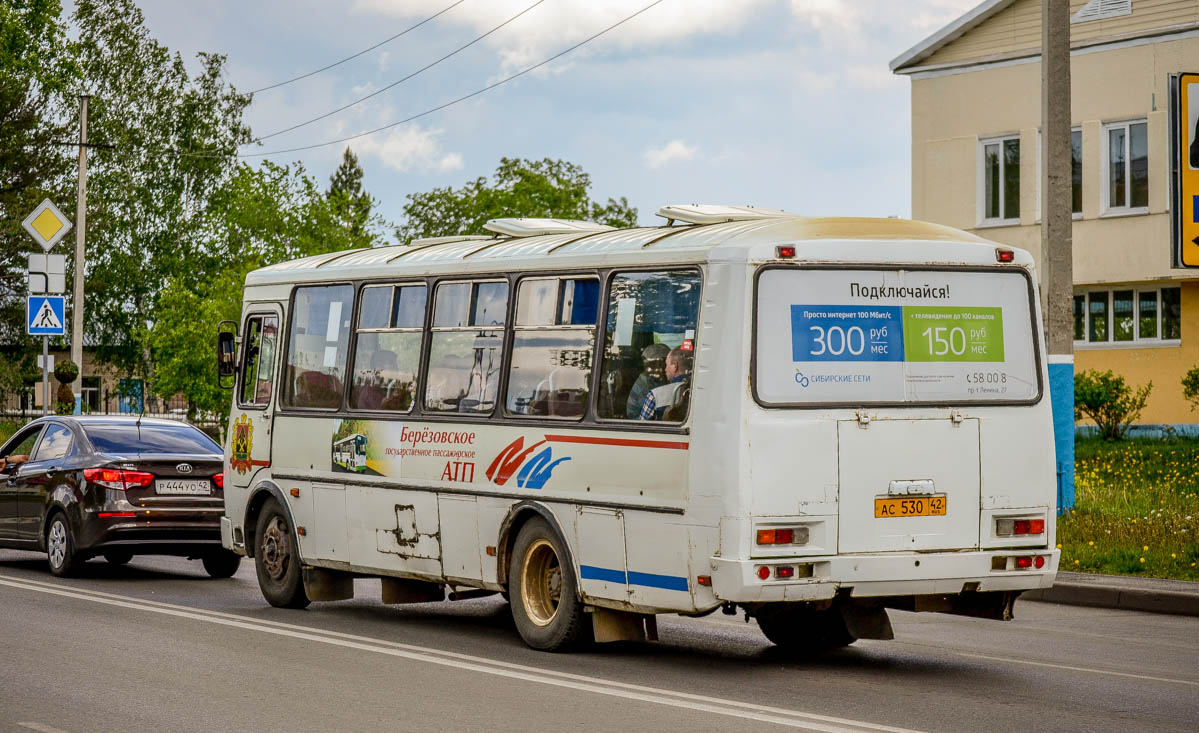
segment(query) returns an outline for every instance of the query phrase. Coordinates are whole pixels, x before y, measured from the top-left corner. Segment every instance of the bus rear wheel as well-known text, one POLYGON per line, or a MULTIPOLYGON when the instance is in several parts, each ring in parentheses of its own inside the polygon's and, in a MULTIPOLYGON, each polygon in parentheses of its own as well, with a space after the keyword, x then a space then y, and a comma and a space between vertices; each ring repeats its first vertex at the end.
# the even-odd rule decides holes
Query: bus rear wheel
POLYGON ((272 606, 299 609, 308 606, 310 602, 303 587, 301 562, 298 551, 298 543, 288 517, 275 499, 267 499, 260 512, 256 526, 255 543, 255 565, 260 588, 264 597, 272 606))
POLYGON ((814 654, 848 646, 858 640, 848 629, 840 609, 835 607, 819 610, 791 606, 777 609, 761 609, 756 616, 759 627, 767 638, 777 646, 789 652, 801 654, 814 654))
POLYGON ((591 633, 578 592, 576 579, 567 559, 564 542, 544 518, 536 517, 526 523, 519 531, 510 560, 508 593, 514 622, 523 640, 531 647, 545 651, 559 651, 582 645, 588 641, 591 633))

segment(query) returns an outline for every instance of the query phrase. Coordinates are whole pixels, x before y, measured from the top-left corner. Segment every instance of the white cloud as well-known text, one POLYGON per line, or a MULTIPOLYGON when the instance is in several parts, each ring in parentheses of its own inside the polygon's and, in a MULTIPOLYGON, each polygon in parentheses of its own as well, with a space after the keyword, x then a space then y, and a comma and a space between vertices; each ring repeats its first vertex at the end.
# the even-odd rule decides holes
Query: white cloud
POLYGON ((674 139, 661 148, 645 150, 644 157, 650 168, 656 169, 672 162, 690 160, 695 156, 698 149, 694 146, 689 146, 680 139, 674 139))
POLYGON ((443 132, 438 129, 423 129, 418 125, 405 125, 392 130, 353 141, 351 146, 360 156, 376 158, 386 166, 404 173, 416 171, 444 173, 462 169, 464 165, 463 156, 456 152, 443 152, 438 138, 443 132))
MULTIPOLYGON (((497 53, 505 72, 511 72, 538 62, 586 38, 650 4, 650 0, 552 0, 534 8, 482 42, 497 53)), ((667 0, 596 40, 595 45, 656 48, 662 43, 704 34, 730 34, 740 29, 760 7, 771 4, 775 0, 667 0)), ((489 0, 483 3, 470 3, 453 9, 433 22, 438 24, 464 26, 477 34, 490 30, 531 5, 534 0, 489 0)), ((355 0, 354 12, 410 19, 428 17, 445 8, 447 0, 355 0)), ((589 46, 579 53, 594 51, 589 46)))

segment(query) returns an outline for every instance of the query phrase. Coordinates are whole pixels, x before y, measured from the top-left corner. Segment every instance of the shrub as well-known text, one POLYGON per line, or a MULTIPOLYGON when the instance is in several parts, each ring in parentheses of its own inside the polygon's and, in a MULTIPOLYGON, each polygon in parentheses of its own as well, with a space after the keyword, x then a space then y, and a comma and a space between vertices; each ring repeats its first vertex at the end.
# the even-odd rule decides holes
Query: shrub
POLYGON ((78 376, 80 371, 79 366, 72 361, 68 360, 64 360, 55 364, 53 373, 55 377, 61 384, 66 385, 73 383, 78 376))
POLYGON ((1194 410, 1199 406, 1199 366, 1190 368, 1181 381, 1184 398, 1191 403, 1191 409, 1194 410))
POLYGON ((1117 441, 1122 438, 1128 428, 1139 416, 1146 403, 1152 387, 1152 381, 1136 391, 1127 385, 1123 377, 1115 374, 1110 370, 1102 373, 1095 370, 1087 370, 1076 375, 1074 381, 1075 420, 1089 418, 1098 426, 1100 437, 1117 441))

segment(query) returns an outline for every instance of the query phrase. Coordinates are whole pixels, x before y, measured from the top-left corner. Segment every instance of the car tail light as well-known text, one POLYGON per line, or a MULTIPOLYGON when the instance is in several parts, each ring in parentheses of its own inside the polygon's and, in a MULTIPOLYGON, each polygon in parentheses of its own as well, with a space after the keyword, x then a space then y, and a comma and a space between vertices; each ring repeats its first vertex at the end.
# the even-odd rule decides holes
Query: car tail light
POLYGON ((154 478, 153 474, 146 472, 134 471, 111 468, 89 468, 84 470, 84 478, 90 482, 111 489, 124 491, 129 488, 148 487, 152 485, 154 478))
POLYGON ((134 512, 99 512, 98 516, 102 518, 128 518, 137 516, 134 512))
POLYGON ((212 480, 218 488, 223 489, 223 472, 216 474, 212 476, 212 480))

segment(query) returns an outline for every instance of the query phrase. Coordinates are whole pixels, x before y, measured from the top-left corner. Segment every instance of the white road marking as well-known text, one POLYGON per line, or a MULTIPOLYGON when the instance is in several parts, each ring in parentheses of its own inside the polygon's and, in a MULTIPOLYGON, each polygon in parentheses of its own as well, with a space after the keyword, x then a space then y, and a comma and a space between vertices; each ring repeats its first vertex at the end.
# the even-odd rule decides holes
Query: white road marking
POLYGON ((1194 686, 1199 686, 1199 681, 1186 680, 1136 674, 1116 671, 1042 662, 960 652, 951 652, 959 656, 1010 663, 1044 667, 1137 679, 1194 686))
POLYGON ((66 731, 47 725, 35 722, 19 722, 15 725, 25 728, 43 733, 66 733, 66 731))
POLYGON ((218 612, 138 599, 95 591, 69 588, 41 582, 0 575, 0 585, 120 607, 157 613, 236 628, 337 646, 531 682, 651 703, 829 733, 848 731, 880 731, 884 733, 912 733, 907 729, 809 713, 626 683, 543 669, 464 654, 433 649, 218 612))

